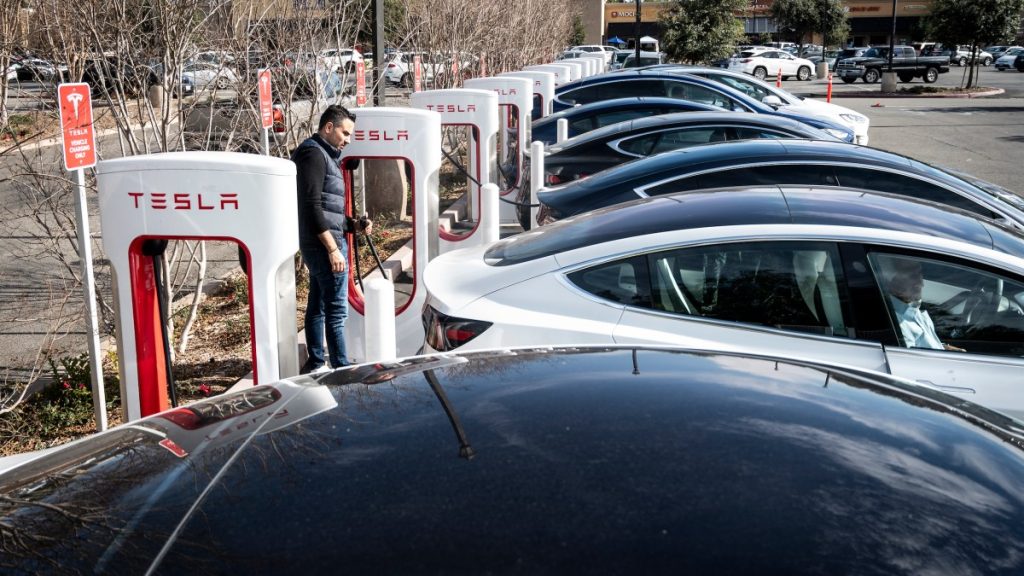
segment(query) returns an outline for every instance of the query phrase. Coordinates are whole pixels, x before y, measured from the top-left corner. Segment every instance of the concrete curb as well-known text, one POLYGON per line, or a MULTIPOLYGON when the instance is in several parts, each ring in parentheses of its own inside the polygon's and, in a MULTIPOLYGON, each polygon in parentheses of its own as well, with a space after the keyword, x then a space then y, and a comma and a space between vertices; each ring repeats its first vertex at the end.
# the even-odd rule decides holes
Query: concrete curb
MULTIPOLYGON (((969 99, 999 95, 1005 93, 1005 89, 993 88, 988 90, 979 92, 950 92, 934 93, 892 92, 870 91, 863 90, 855 91, 833 91, 832 98, 947 98, 969 99)), ((823 99, 827 97, 827 92, 820 93, 816 92, 809 92, 800 94, 809 97, 823 99)))

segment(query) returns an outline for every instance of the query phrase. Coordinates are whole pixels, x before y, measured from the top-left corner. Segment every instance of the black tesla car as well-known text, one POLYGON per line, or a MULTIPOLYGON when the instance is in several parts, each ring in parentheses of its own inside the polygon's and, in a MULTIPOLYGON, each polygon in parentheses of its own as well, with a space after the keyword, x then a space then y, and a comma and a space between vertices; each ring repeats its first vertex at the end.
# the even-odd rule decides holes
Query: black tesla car
POLYGON ((0 475, 1 571, 9 575, 50 573, 185 574, 634 573, 771 574, 1019 574, 1024 568, 1024 547, 1018 535, 1024 520, 1024 438, 1018 421, 920 385, 855 369, 736 353, 635 348, 568 348, 435 356, 343 369, 320 377, 321 386, 306 376, 210 399, 116 428, 72 444, 0 475))
POLYGON ((540 141, 549 146, 557 141, 557 121, 564 118, 568 124, 568 137, 571 138, 595 129, 629 120, 656 115, 680 112, 702 111, 706 112, 723 110, 714 106, 665 97, 637 97, 619 98, 587 104, 564 110, 534 121, 531 126, 531 137, 533 141, 540 141))
MULTIPOLYGON (((606 126, 545 148, 543 186, 556 186, 605 170, 626 162, 672 150, 711 143, 750 139, 786 139, 797 138, 835 140, 823 131, 798 121, 775 116, 718 112, 686 112, 645 117, 606 126)), ((524 229, 530 229, 528 210, 532 158, 527 157, 524 161, 518 204, 519 222, 524 229)))
POLYGON ((841 142, 780 140, 751 140, 707 145, 672 151, 630 162, 582 179, 538 193, 540 204, 537 221, 543 223, 606 206, 640 198, 690 190, 757 185, 801 185, 823 187, 837 186, 888 192, 929 200, 963 209, 990 218, 1007 222, 1018 228, 1024 228, 1024 197, 997 185, 959 176, 891 152, 841 142))

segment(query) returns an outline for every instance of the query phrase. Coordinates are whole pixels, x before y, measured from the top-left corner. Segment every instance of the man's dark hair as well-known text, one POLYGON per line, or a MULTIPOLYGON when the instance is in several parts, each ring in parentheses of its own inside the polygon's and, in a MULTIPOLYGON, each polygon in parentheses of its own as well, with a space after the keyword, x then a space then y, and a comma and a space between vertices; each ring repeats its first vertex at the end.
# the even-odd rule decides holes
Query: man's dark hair
POLYGON ((345 119, 351 120, 354 124, 356 120, 356 115, 340 104, 335 104, 327 107, 320 117, 318 130, 323 129, 328 122, 338 125, 345 119))

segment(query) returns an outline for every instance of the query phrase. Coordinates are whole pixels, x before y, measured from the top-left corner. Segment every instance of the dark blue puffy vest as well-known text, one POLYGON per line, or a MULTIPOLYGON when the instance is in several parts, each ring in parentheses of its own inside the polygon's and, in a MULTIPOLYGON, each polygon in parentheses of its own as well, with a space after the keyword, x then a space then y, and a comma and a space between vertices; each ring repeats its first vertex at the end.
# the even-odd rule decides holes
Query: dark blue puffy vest
MULTIPOLYGON (((338 158, 333 158, 312 136, 300 144, 296 151, 309 147, 313 147, 323 154, 327 167, 322 190, 321 205, 330 228, 337 244, 344 254, 347 246, 344 234, 345 210, 345 194, 344 179, 339 165, 338 158)), ((310 241, 315 240, 315 234, 304 230, 300 230, 300 241, 310 241)))

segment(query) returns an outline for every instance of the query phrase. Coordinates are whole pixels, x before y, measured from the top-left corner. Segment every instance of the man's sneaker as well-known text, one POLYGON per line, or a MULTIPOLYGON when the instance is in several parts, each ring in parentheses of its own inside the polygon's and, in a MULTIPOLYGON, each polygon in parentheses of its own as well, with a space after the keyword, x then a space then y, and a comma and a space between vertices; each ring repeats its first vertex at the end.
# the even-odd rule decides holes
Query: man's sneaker
POLYGON ((314 376, 324 374, 332 371, 332 369, 326 365, 322 365, 308 372, 309 376, 314 376))
POLYGON ((315 366, 311 360, 307 360, 300 369, 299 374, 308 374, 320 369, 324 368, 324 365, 315 366))

